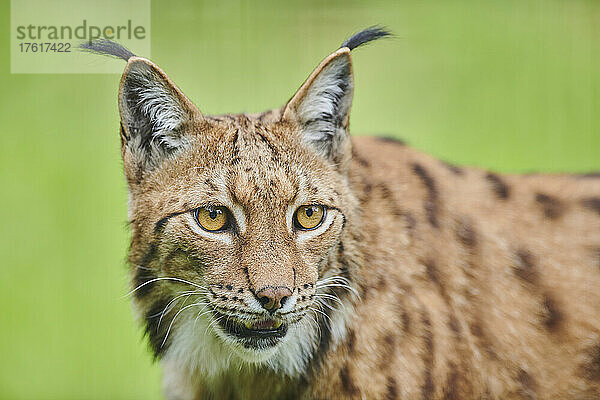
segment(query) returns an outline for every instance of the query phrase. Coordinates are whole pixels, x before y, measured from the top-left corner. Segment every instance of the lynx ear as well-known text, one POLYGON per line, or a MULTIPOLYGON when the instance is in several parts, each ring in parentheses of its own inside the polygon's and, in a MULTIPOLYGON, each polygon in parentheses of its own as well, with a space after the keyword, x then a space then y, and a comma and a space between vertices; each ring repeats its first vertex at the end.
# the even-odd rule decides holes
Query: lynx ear
POLYGON ((309 77, 292 98, 283 108, 282 119, 296 122, 301 128, 302 140, 323 156, 335 162, 339 162, 345 151, 348 138, 348 131, 349 113, 352 100, 353 86, 352 66, 349 47, 343 47, 325 58, 309 77))
POLYGON ((196 108, 171 81, 163 71, 149 60, 138 57, 131 57, 122 76, 119 93, 119 106, 121 118, 122 134, 122 151, 125 164, 134 163, 135 174, 140 174, 157 166, 167 157, 173 155, 189 146, 189 137, 185 131, 185 124, 201 117, 201 113, 196 108))

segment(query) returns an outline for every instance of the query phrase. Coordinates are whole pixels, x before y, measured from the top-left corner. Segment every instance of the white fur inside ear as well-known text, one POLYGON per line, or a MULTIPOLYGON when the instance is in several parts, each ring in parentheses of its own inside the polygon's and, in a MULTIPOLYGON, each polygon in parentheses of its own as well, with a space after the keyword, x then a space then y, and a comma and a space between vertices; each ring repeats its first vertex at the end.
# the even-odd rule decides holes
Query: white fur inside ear
POLYGON ((121 97, 123 123, 127 126, 128 134, 127 146, 141 164, 145 166, 157 166, 166 156, 173 155, 177 151, 189 147, 190 139, 180 129, 182 125, 190 116, 182 104, 176 88, 153 67, 142 61, 136 61, 127 71, 123 83, 121 97))
POLYGON ((161 82, 156 79, 152 72, 136 70, 129 73, 136 74, 136 79, 142 84, 131 89, 136 93, 137 101, 137 107, 149 121, 152 131, 152 141, 158 140, 158 144, 166 146, 170 148, 176 148, 184 144, 184 140, 181 136, 172 134, 176 129, 180 127, 185 117, 182 106, 172 92, 161 82))
POLYGON ((345 133, 344 124, 347 118, 352 99, 352 79, 349 57, 341 56, 333 60, 319 73, 311 84, 304 98, 300 103, 296 112, 300 123, 303 127, 303 133, 306 141, 317 146, 320 150, 324 150, 331 145, 330 141, 345 133))

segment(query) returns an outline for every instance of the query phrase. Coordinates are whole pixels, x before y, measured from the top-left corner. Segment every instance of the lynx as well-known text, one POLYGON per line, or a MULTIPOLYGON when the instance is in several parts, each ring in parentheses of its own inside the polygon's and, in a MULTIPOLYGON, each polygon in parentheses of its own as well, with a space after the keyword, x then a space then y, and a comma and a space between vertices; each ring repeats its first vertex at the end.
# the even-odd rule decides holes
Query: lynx
POLYGON ((353 92, 352 49, 389 34, 386 30, 374 26, 354 35, 324 59, 284 106, 259 114, 202 115, 158 66, 105 39, 84 45, 88 51, 120 57, 127 61, 119 92, 121 150, 129 194, 129 218, 132 234, 129 255, 133 301, 153 353, 163 366, 165 396, 173 399, 600 399, 600 174, 506 175, 444 163, 390 138, 349 137, 349 113, 353 92))

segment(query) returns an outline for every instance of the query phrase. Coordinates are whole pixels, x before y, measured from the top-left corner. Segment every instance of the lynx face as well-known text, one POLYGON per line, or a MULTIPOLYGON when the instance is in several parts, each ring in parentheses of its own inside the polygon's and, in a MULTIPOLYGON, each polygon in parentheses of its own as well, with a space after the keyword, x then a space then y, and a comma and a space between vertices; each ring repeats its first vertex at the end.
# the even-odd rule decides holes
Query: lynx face
MULTIPOLYGON (((198 365, 215 358, 229 364, 231 357, 251 363, 267 363, 276 370, 295 375, 301 370, 318 344, 321 319, 333 301, 344 307, 344 302, 328 288, 355 291, 342 268, 332 258, 340 243, 347 216, 353 213, 356 201, 348 186, 347 173, 350 151, 347 129, 353 84, 349 47, 344 47, 325 59, 284 108, 257 115, 203 116, 158 67, 146 59, 131 56, 122 79, 119 100, 122 122, 122 151, 130 193, 130 216, 133 233, 130 262, 134 267, 134 290, 136 303, 146 323, 146 331, 156 355, 165 358, 194 358, 198 365)), ((343 321, 337 321, 332 330, 343 336, 343 321)))
MULTIPOLYGON (((152 270, 156 277, 183 279, 201 287, 200 293, 191 296, 199 306, 190 308, 189 318, 199 315, 214 322, 211 327, 221 339, 235 350, 243 353, 264 351, 280 344, 290 328, 302 320, 314 305, 317 280, 331 248, 338 243, 344 220, 344 194, 348 191, 337 169, 320 158, 294 138, 300 136, 289 124, 263 123, 240 116, 233 118, 210 118, 196 125, 199 133, 189 134, 188 147, 175 158, 164 163, 167 174, 157 170, 140 188, 140 196, 132 199, 132 210, 135 221, 146 218, 147 227, 139 227, 152 232, 156 245, 155 252, 161 256, 152 270)), ((193 289, 190 284, 166 279, 161 285, 171 288, 168 298, 175 298, 181 291, 193 289)))

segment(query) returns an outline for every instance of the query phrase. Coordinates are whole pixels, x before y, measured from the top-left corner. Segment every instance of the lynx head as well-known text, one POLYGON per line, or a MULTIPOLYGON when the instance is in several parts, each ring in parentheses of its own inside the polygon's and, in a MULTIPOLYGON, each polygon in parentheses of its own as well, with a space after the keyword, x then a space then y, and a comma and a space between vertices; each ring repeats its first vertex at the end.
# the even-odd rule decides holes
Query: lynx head
POLYGON ((88 50, 119 56, 128 60, 120 85, 119 101, 123 163, 129 190, 129 213, 132 237, 129 259, 132 269, 135 304, 146 326, 146 332, 156 356, 189 364, 189 368, 220 369, 232 362, 263 364, 288 374, 299 373, 310 358, 326 328, 341 336, 343 327, 334 327, 335 317, 327 307, 345 301, 342 294, 353 290, 351 266, 340 259, 340 248, 349 237, 348 226, 355 222, 355 199, 349 190, 346 175, 351 153, 348 126, 353 87, 351 49, 389 33, 379 28, 371 28, 351 37, 341 48, 324 59, 292 98, 281 108, 258 115, 226 115, 215 117, 203 115, 171 81, 163 71, 149 60, 135 56, 111 42, 103 41, 87 45, 88 50))

